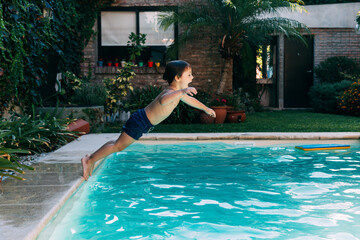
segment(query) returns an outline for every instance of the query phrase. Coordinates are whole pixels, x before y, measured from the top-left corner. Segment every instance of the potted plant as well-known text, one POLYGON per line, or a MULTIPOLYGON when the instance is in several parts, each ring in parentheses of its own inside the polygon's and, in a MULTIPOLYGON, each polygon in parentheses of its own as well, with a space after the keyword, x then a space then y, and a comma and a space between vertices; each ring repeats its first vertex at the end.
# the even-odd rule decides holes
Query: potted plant
POLYGON ((136 63, 136 59, 140 56, 142 52, 146 47, 144 45, 146 41, 146 34, 136 34, 133 32, 131 32, 129 36, 129 41, 127 42, 127 46, 129 46, 130 61, 134 64, 136 63))
POLYGON ((112 65, 112 61, 110 59, 107 63, 108 67, 111 67, 112 65))
POLYGON ((103 67, 103 63, 104 63, 102 59, 99 59, 98 64, 99 67, 103 67))
MULTIPOLYGON (((199 113, 199 119, 201 123, 208 124, 214 123, 215 119, 215 118, 207 114, 206 112, 198 110, 197 112, 199 113)), ((210 96, 208 92, 200 90, 198 90, 198 92, 196 96, 196 100, 197 99, 208 107, 209 103, 210 96)))
POLYGON ((114 66, 116 67, 119 67, 119 61, 117 57, 115 60, 114 66))
POLYGON ((149 59, 148 62, 148 67, 153 67, 154 61, 153 63, 152 59, 149 59))
POLYGON ((227 111, 227 121, 231 123, 245 122, 246 118, 245 108, 246 108, 243 98, 246 97, 246 93, 240 88, 238 89, 233 91, 233 92, 232 96, 228 98, 228 105, 232 106, 234 108, 232 109, 227 111))
POLYGON ((143 61, 139 61, 139 67, 143 67, 143 61))
POLYGON ((224 98, 217 98, 213 100, 210 105, 213 110, 214 110, 216 114, 215 123, 220 124, 224 123, 224 121, 225 121, 228 109, 233 108, 228 106, 227 105, 227 100, 224 98))

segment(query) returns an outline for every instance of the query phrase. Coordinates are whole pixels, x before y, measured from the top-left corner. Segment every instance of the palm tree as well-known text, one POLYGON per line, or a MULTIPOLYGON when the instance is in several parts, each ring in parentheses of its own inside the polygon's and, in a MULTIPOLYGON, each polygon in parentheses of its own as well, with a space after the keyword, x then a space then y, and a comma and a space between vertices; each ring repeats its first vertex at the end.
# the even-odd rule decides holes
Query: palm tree
POLYGON ((221 75, 221 79, 216 93, 219 94, 223 93, 227 77, 227 73, 226 69, 232 68, 232 61, 235 56, 239 56, 244 45, 249 44, 253 46, 259 45, 265 43, 274 33, 283 33, 287 36, 295 37, 303 40, 300 31, 303 29, 308 30, 304 24, 297 21, 277 16, 279 8, 289 8, 293 10, 306 10, 300 5, 302 1, 294 0, 206 0, 203 5, 197 4, 193 1, 184 5, 180 6, 178 11, 171 14, 162 16, 160 23, 163 28, 166 29, 173 24, 178 24, 186 30, 180 37, 178 41, 174 43, 174 46, 179 46, 193 37, 200 31, 205 28, 210 29, 218 40, 218 49, 223 59, 221 75))

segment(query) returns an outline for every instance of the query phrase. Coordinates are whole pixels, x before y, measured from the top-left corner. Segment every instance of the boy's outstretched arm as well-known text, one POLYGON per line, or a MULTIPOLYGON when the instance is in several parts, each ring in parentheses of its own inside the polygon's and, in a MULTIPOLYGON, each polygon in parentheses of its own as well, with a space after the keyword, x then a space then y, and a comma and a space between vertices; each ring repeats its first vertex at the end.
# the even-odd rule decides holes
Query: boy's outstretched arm
POLYGON ((178 100, 182 98, 183 96, 188 94, 192 96, 192 95, 197 94, 197 93, 196 89, 192 87, 190 87, 183 89, 174 91, 170 91, 170 92, 163 95, 160 99, 160 104, 162 105, 166 105, 176 100, 178 100))
POLYGON ((209 108, 205 105, 199 101, 197 99, 186 94, 181 98, 181 102, 182 101, 188 105, 198 109, 202 110, 212 117, 216 117, 215 111, 213 109, 209 108))

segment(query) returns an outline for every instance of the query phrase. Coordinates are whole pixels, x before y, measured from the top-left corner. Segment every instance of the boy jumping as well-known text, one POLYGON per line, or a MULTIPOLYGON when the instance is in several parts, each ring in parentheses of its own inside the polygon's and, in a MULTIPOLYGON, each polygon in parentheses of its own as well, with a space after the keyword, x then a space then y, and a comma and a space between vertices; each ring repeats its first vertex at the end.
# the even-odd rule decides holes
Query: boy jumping
POLYGON ((147 133, 150 129, 167 118, 181 101, 193 107, 205 111, 209 116, 216 117, 215 111, 209 108, 193 97, 197 92, 195 88, 187 86, 192 82, 193 77, 190 64, 182 60, 170 61, 166 66, 163 78, 165 80, 169 83, 169 87, 165 88, 147 107, 138 110, 131 115, 128 121, 124 124, 122 133, 116 141, 110 141, 106 143, 96 151, 90 155, 87 155, 81 159, 83 170, 83 176, 86 181, 92 173, 95 162, 115 152, 120 152, 126 148, 141 137, 143 133, 147 133))

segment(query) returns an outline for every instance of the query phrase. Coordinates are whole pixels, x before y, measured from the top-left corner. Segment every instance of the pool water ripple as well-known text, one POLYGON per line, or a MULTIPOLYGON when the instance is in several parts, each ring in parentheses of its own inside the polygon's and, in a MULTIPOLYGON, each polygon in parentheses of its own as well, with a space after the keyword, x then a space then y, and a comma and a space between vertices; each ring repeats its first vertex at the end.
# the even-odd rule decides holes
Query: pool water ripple
POLYGON ((360 153, 358 145, 348 150, 315 152, 296 151, 293 146, 260 148, 219 143, 201 144, 183 144, 173 145, 147 145, 135 144, 122 153, 110 156, 97 172, 78 191, 67 203, 59 214, 44 230, 38 239, 232 239, 360 239, 360 153))

